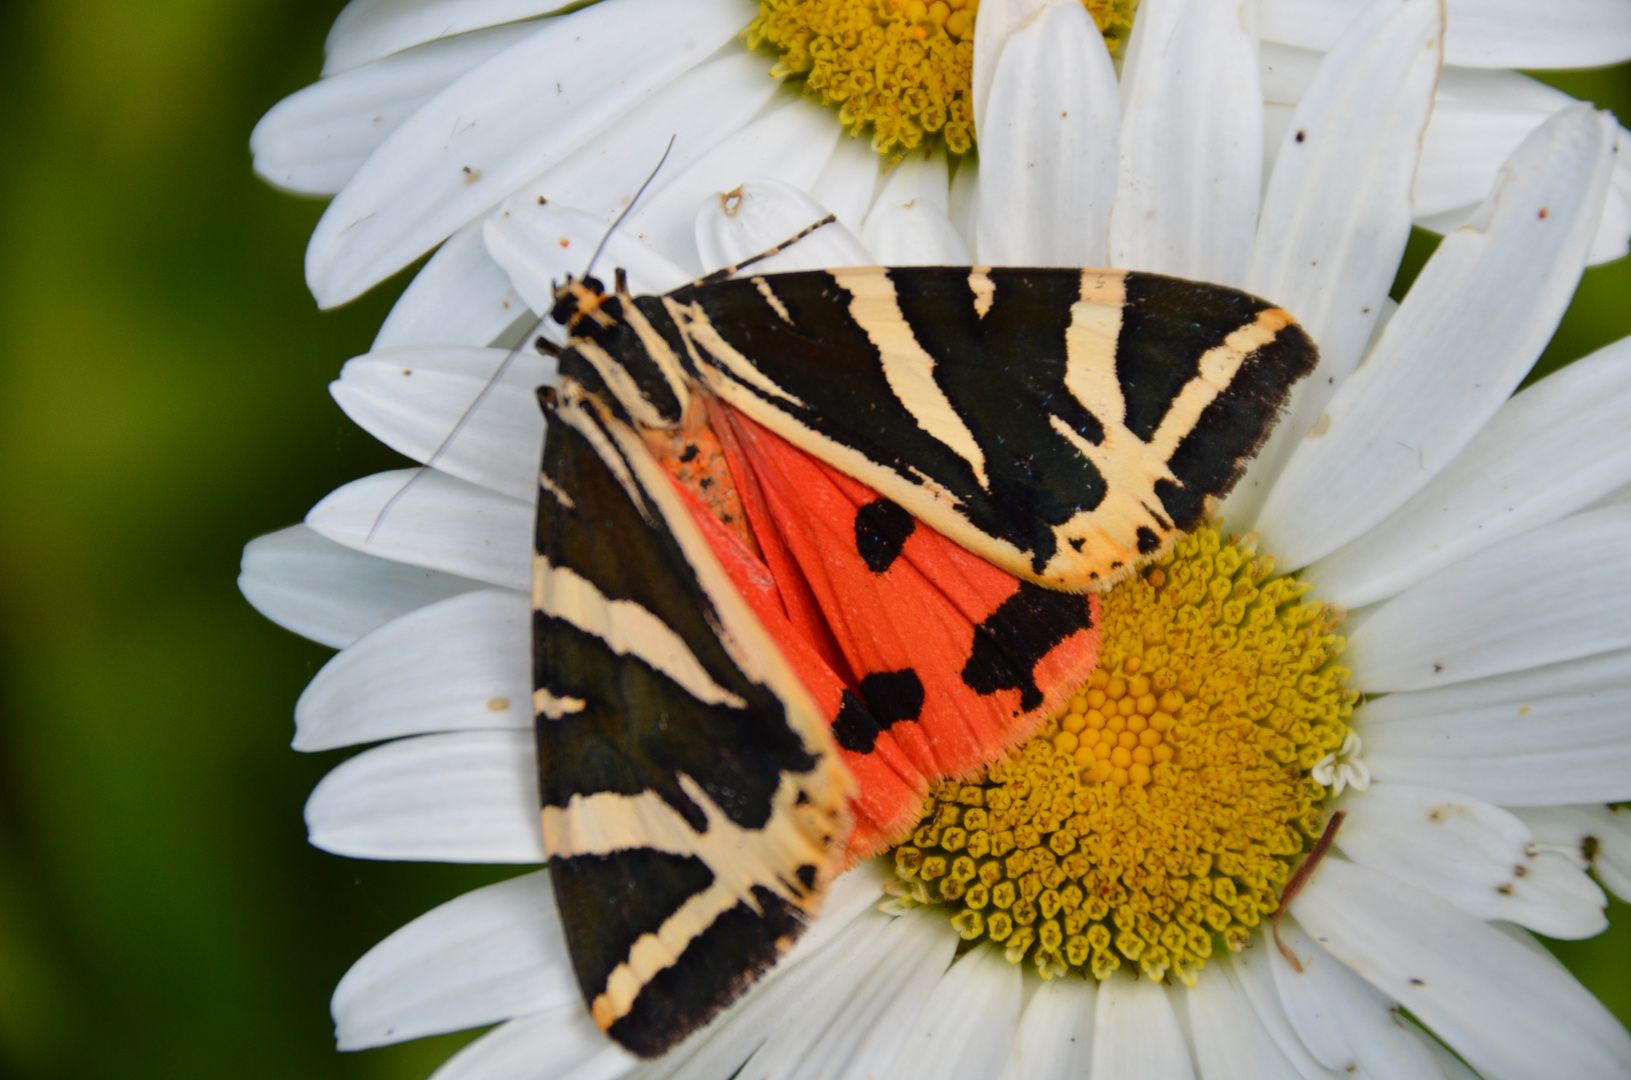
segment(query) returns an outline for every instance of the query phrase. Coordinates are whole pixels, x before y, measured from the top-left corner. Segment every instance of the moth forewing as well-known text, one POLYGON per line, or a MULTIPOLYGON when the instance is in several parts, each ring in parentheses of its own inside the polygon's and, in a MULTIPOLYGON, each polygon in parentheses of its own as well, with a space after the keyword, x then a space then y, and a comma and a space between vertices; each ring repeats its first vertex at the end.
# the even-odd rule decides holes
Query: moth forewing
POLYGON ((579 981, 596 1023, 638 1054, 661 1053, 728 1003, 786 948, 818 907, 848 832, 847 802, 852 786, 818 710, 765 631, 732 586, 672 485, 637 433, 569 378, 558 393, 542 477, 535 577, 535 684, 544 838, 579 981), (730 761, 761 764, 771 775, 732 774, 730 761), (614 535, 587 538, 585 530, 609 527, 614 535), (619 548, 636 564, 621 565, 619 548))

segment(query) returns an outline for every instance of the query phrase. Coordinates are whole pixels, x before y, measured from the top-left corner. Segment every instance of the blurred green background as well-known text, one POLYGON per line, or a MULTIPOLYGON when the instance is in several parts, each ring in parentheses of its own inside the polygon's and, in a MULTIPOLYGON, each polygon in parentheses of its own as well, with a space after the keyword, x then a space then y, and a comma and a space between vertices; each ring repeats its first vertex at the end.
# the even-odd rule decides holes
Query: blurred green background
MULTIPOLYGON (((312 784, 344 754, 301 756, 288 749, 293 701, 329 652, 276 628, 251 611, 233 585, 245 540, 293 522, 335 485, 401 461, 348 424, 325 390, 345 358, 364 351, 406 274, 343 311, 319 314, 302 284, 302 250, 322 205, 277 194, 252 177, 246 143, 252 124, 273 103, 316 77, 323 37, 342 0, 14 0, 0 6, 0 116, 12 155, 0 173, 0 859, 0 1076, 25 1078, 425 1077, 466 1035, 343 1056, 333 1051, 327 996, 350 963, 385 934, 435 904, 513 870, 368 863, 332 857, 306 846, 300 811, 312 784)), ((1631 265, 1592 270, 1544 364, 1553 367, 1631 331, 1631 265)), ((1631 911, 1616 905, 1614 929, 1592 942, 1560 944, 1558 952, 1623 1019, 1631 1020, 1631 911)), ((1554 78, 1565 89, 1631 116, 1631 69, 1554 78)), ((1433 243, 1420 234, 1410 251, 1418 265, 1433 243)))

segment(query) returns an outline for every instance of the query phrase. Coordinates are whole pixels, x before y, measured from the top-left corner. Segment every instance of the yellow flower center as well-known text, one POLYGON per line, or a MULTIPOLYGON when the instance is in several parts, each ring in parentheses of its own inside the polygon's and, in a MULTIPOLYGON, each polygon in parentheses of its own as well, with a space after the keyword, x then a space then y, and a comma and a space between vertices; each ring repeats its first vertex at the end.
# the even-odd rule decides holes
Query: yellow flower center
MULTIPOLYGON (((871 127, 874 150, 897 157, 921 145, 926 138, 939 137, 951 153, 962 154, 974 145, 971 94, 974 28, 979 0, 760 0, 760 14, 742 35, 750 48, 768 46, 781 56, 771 74, 784 79, 803 78, 804 92, 838 108, 840 122, 856 136, 871 127)), ((1130 30, 1137 0, 1083 0, 1113 54, 1118 51, 1130 30)))
POLYGON ((1326 825, 1323 809, 1333 756, 1343 753, 1356 694, 1341 686, 1351 672, 1331 662, 1345 644, 1333 631, 1345 613, 1332 605, 1299 601, 1309 586, 1272 574, 1273 559, 1254 554, 1255 537, 1227 541, 1204 527, 1182 540, 1173 552, 1103 597, 1101 666, 1070 706, 1011 756, 964 781, 942 783, 932 791, 918 828, 894 853, 898 880, 890 884, 891 909, 938 902, 952 910, 951 924, 965 940, 999 942, 1013 964, 1030 958, 1045 979, 1076 970, 1104 979, 1127 962, 1157 981, 1170 971, 1190 986, 1217 942, 1236 951, 1278 906, 1280 891, 1326 825))

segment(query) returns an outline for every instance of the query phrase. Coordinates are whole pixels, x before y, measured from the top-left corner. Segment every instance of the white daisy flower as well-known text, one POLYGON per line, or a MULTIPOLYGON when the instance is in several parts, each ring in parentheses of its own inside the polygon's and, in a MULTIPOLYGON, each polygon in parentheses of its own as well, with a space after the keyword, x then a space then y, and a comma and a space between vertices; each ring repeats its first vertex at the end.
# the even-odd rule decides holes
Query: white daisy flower
MULTIPOLYGON (((931 144, 965 150, 978 128, 985 169, 1004 145, 998 132, 981 128, 1004 42, 1052 0, 987 0, 976 23, 980 0, 699 0, 604 0, 585 6, 550 0, 352 0, 331 29, 322 80, 273 107, 251 136, 256 168, 269 181, 295 192, 336 196, 310 241, 306 277, 321 307, 344 303, 441 245, 385 323, 376 344, 490 344, 521 316, 519 300, 482 245, 480 223, 506 198, 543 196, 609 221, 627 204, 671 134, 675 149, 630 229, 686 272, 698 271, 689 230, 695 202, 736 175, 775 178, 809 191, 861 237, 887 182, 873 140, 893 153, 931 144), (774 69, 806 89, 803 98, 766 74, 774 69), (870 137, 842 138, 844 123, 870 137)), ((1413 215, 1439 232, 1460 225, 1493 189, 1499 165, 1530 132, 1572 99, 1510 69, 1584 67, 1631 59, 1631 5, 1624 0, 1454 0, 1447 5, 1446 63, 1414 186, 1413 215)), ((1359 0, 1261 0, 1247 5, 1146 3, 1133 26, 1160 24, 1159 66, 1194 73, 1205 85, 1142 75, 1130 56, 1121 68, 1123 123, 1134 137, 1160 141, 1181 131, 1230 145, 1242 171, 1231 183, 1265 175, 1319 61, 1363 5, 1359 0), (1183 95, 1183 110, 1151 95, 1159 85, 1183 95)), ((1599 262, 1624 254, 1631 231, 1631 162, 1621 164, 1590 258, 1599 262)), ((1070 77, 1099 83, 1097 124, 1084 132, 1103 141, 1119 118, 1108 54, 1096 41, 1071 60, 1070 77)), ((1122 41, 1137 0, 1085 0, 1112 47, 1122 41)), ((951 210, 967 204, 977 164, 964 161, 951 210)), ((1009 252, 988 232, 986 259, 1003 262, 1009 252)), ((971 247, 978 230, 958 220, 971 247)), ((1123 184, 1148 183, 1123 169, 1123 184)))
MULTIPOLYGON (((1601 803, 1631 798, 1631 585, 1631 342, 1619 342, 1512 396, 1565 311, 1611 197, 1618 126, 1581 105, 1560 110, 1528 134, 1502 166, 1494 192, 1442 244, 1396 311, 1386 298, 1411 222, 1411 199, 1447 37, 1434 4, 1377 0, 1348 27, 1301 93, 1261 199, 1229 136, 1116 121, 1102 67, 1044 81, 1033 74, 1088 54, 1089 28, 1075 5, 1055 5, 1005 43, 989 91, 986 159, 976 191, 958 192, 936 160, 901 168, 867 216, 890 208, 872 232, 830 227, 780 256, 783 264, 923 260, 1006 244, 1014 262, 1092 263, 1097 250, 1123 264, 1240 284, 1296 311, 1323 357, 1224 513, 1227 533, 1198 532, 1174 559, 1107 595, 1105 669, 1042 737, 1073 753, 1129 693, 1180 719, 1225 660, 1188 665, 1176 644, 1162 657, 1118 629, 1160 616, 1164 583, 1223 573, 1299 631, 1304 656, 1343 648, 1305 690, 1323 711, 1296 744, 1299 767, 1347 819, 1280 926, 1283 954, 1261 924, 1290 865, 1262 842, 1318 825, 1276 809, 1225 850, 1258 860, 1256 892, 1191 867, 1220 912, 1210 924, 1235 951, 1184 937, 1181 911, 1125 942, 1079 898, 1086 953, 997 926, 906 858, 866 864, 837 880, 820 919, 768 978, 666 1059, 641 1065, 598 1033, 581 1002, 544 871, 469 893, 413 921, 360 959, 335 991, 339 1044, 348 1050, 499 1023, 439 1069, 438 1078, 745 1076, 1303 1077, 1628 1076, 1631 1037, 1527 932, 1586 938, 1606 925, 1599 885, 1631 893, 1631 826, 1601 803)), ((299 525, 246 548, 242 589, 269 618, 339 649, 298 703, 296 748, 314 750, 378 742, 325 777, 306 808, 313 843, 353 857, 542 863, 526 643, 533 495, 542 426, 530 389, 554 375, 549 360, 522 352, 436 464, 379 519, 409 473, 372 476, 332 493, 299 525)), ((333 392, 350 415, 382 440, 423 461, 437 447, 504 354, 499 349, 417 344, 382 348, 347 365, 333 392)), ((1256 58, 1211 47, 1217 29, 1145 0, 1143 26, 1167 29, 1163 64, 1147 64, 1137 27, 1122 82, 1126 117, 1201 111, 1256 58)), ((521 301, 536 310, 597 219, 526 193, 502 204, 481 226, 481 245, 521 301)), ((687 259, 708 268, 767 247, 825 211, 811 196, 774 180, 704 202, 687 259)), ((656 289, 687 273, 633 237, 614 236, 606 257, 656 289)), ((1115 863, 1133 873, 1179 850, 1187 818, 1143 858, 1115 863)), ((1267 724, 1259 707, 1233 702, 1217 722, 1267 724)), ((1118 827, 1102 840, 1123 857, 1150 842, 1118 827)), ((1262 800, 1250 777, 1224 772, 1224 790, 1262 800)), ((908 847, 931 858, 940 840, 925 834, 908 847)), ((1319 809, 1304 787, 1295 810, 1319 809)))

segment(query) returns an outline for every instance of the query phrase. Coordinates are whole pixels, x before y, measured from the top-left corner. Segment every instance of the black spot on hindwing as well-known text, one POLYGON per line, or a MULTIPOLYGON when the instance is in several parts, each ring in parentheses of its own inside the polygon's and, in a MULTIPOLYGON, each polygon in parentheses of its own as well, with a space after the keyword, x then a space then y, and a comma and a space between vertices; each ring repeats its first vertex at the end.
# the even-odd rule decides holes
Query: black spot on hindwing
POLYGON ((964 683, 982 696, 1010 689, 1019 689, 1021 710, 1028 712, 1042 705, 1043 695, 1035 681, 1034 668, 1047 654, 1073 634, 1093 627, 1090 602, 1088 595, 1056 592, 1021 580, 1016 591, 975 629, 971 654, 961 673, 964 683))
POLYGON ((854 518, 854 527, 857 553, 874 574, 884 574, 899 556, 916 527, 916 521, 907 511, 888 499, 879 498, 859 508, 854 518))
POLYGON ((856 753, 872 753, 879 733, 890 730, 895 723, 918 721, 926 699, 923 682, 914 670, 908 668, 892 672, 874 672, 862 678, 858 687, 859 695, 846 689, 843 693, 839 713, 832 726, 835 739, 841 747, 856 753))

